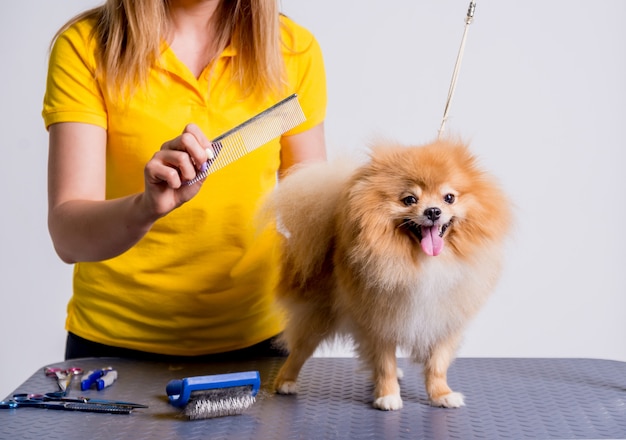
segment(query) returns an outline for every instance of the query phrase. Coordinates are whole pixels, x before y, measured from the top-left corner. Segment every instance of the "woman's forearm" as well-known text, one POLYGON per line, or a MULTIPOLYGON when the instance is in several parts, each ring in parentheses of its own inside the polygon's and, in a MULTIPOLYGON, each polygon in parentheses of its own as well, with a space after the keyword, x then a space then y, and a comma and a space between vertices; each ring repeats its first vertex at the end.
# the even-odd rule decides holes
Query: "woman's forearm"
POLYGON ((56 252, 63 261, 69 263, 104 260, 120 255, 139 241, 149 230, 157 218, 149 218, 142 205, 142 193, 118 199, 102 201, 80 200, 70 200, 59 205, 50 210, 48 220, 49 229, 56 252))

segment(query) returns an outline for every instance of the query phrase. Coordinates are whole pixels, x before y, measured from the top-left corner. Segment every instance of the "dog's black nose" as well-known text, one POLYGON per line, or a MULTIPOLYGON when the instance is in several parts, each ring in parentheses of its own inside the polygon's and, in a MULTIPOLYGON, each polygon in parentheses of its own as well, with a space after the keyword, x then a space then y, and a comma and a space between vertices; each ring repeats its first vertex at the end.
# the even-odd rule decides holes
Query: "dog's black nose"
POLYGON ((441 209, 436 207, 425 208, 424 214, 427 218, 433 221, 437 220, 441 215, 441 209))

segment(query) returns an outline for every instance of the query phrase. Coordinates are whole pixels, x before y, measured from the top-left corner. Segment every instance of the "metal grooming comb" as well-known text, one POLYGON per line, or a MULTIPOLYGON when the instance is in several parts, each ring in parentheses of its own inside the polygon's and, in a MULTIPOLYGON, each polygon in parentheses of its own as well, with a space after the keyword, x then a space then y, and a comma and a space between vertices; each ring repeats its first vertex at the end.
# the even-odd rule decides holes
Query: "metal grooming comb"
POLYGON ((216 138, 210 143, 215 154, 213 158, 204 163, 200 171, 195 178, 184 183, 191 185, 202 180, 212 173, 224 167, 295 127, 306 120, 305 116, 297 98, 297 94, 293 94, 216 138))

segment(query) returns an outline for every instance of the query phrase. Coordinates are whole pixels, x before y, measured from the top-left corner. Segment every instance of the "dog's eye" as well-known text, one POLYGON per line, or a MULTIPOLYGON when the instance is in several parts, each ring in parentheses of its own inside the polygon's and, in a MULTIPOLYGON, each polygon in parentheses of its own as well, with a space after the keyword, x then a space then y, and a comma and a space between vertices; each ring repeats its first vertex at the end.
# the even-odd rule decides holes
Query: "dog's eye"
POLYGON ((410 195, 403 198, 402 201, 406 206, 409 206, 417 204, 418 201, 416 197, 412 195, 410 195))
POLYGON ((455 196, 452 194, 446 194, 444 197, 444 201, 449 204, 453 204, 455 201, 455 196))

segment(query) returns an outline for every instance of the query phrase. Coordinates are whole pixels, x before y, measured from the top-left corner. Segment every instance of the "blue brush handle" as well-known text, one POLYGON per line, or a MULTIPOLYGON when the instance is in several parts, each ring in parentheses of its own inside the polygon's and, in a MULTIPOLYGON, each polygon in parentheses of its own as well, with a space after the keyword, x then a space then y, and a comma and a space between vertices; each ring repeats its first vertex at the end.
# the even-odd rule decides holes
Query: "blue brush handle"
POLYGON ((192 392, 199 392, 208 390, 247 386, 251 386, 251 395, 256 396, 260 387, 260 375, 258 371, 243 372, 203 376, 197 376, 185 378, 181 380, 171 380, 166 387, 166 391, 169 401, 173 406, 180 407, 184 407, 189 401, 192 392))

